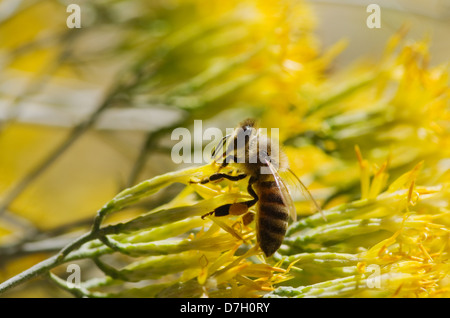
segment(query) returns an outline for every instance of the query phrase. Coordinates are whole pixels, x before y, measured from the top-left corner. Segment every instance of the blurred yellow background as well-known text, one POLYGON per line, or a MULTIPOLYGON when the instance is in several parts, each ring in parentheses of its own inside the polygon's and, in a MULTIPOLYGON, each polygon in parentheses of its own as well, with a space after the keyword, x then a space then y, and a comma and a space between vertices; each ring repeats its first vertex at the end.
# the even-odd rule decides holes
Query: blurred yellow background
MULTIPOLYGON (((300 57, 308 71, 286 87, 282 81, 273 86, 269 78, 255 88, 245 86, 270 64, 272 56, 256 59, 247 56, 259 40, 278 41, 271 38, 265 39, 264 28, 272 28, 274 22, 260 20, 236 0, 225 4, 220 1, 177 1, 173 0, 137 1, 77 1, 82 11, 82 28, 69 30, 66 25, 68 3, 61 1, 1 0, 0 8, 0 247, 33 241, 52 231, 63 231, 65 224, 86 231, 97 210, 122 189, 159 174, 181 168, 170 160, 170 130, 178 125, 190 127, 195 119, 206 119, 205 126, 232 127, 246 114, 257 115, 267 95, 272 103, 276 104, 279 92, 288 95, 291 88, 298 84, 314 86, 322 81, 324 75, 353 68, 356 61, 373 61, 381 58, 388 40, 406 24, 410 28, 405 38, 412 40, 428 39, 431 65, 449 62, 450 1, 432 1, 424 7, 424 1, 377 1, 381 8, 382 25, 380 29, 369 29, 366 25, 368 1, 311 1, 302 6, 304 20, 291 22, 298 29, 303 46, 302 51, 285 53, 300 57), (170 106, 159 98, 173 87, 176 92, 189 92, 206 86, 202 99, 197 100, 183 95, 170 106), (232 28, 217 32, 217 21, 231 24, 232 28), (232 68, 228 63, 237 56, 236 65, 242 60, 249 61, 246 65, 232 68), (213 76, 215 71, 221 78, 207 87, 208 76, 213 76), (106 103, 111 104, 97 116, 94 111, 106 103), (183 81, 193 78, 192 87, 183 87, 183 81), (146 79, 154 68, 159 70, 152 80, 146 79), (237 17, 225 15, 234 9, 238 12, 237 17), (251 20, 251 27, 246 28, 245 19, 251 20), (324 55, 320 63, 310 62, 324 55), (154 131, 159 136, 157 142, 152 138, 154 131), (203 17, 201 21, 192 21, 193 17, 203 17), (231 71, 221 71, 221 67, 230 67, 231 71), (254 92, 270 85, 270 89, 254 92), (216 62, 217 68, 208 68, 216 62)), ((58 250, 56 246, 49 251, 14 257, 6 253, 0 256, 0 282, 15 275, 58 250)), ((13 297, 59 297, 67 295, 46 282, 36 281, 8 293, 13 297)), ((289 150, 297 170, 306 172, 317 170, 317 162, 326 163, 328 159, 314 149, 306 155, 321 160, 302 160, 305 153, 296 155, 295 150, 289 150)), ((294 127, 298 123, 270 123, 271 115, 264 115, 263 123, 280 127, 294 127)), ((353 178, 357 178, 359 171, 353 170, 353 178)), ((285 40, 280 29, 280 44, 285 40)), ((336 175, 335 180, 350 176, 336 175)), ((298 97, 287 96, 288 101, 298 97)))

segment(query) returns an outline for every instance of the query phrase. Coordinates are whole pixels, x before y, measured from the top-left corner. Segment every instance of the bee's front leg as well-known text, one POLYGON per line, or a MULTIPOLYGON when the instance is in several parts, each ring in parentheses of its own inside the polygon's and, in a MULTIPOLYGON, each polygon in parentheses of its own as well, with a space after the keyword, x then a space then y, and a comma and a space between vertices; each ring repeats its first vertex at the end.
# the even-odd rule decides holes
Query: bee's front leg
POLYGON ((226 179, 232 181, 238 181, 243 179, 248 176, 245 174, 241 174, 234 176, 229 175, 224 173, 216 173, 212 175, 201 180, 197 182, 193 181, 190 181, 190 183, 196 183, 205 184, 211 182, 218 181, 222 179, 226 179))
MULTIPOLYGON (((229 214, 234 215, 239 215, 243 214, 247 212, 249 208, 256 204, 258 200, 258 197, 251 185, 256 181, 254 177, 251 177, 249 181, 247 189, 249 193, 253 198, 253 200, 223 205, 206 214, 202 216, 203 220, 206 216, 213 215, 219 217, 229 215, 229 214)), ((214 174, 210 178, 216 175, 221 175, 220 178, 226 178, 235 181, 240 180, 246 177, 248 175, 243 174, 236 176, 231 176, 224 174, 214 174), (236 180, 233 178, 239 178, 236 180)))
POLYGON ((238 157, 235 155, 230 155, 226 157, 221 164, 221 168, 225 168, 230 162, 233 162, 238 163, 238 157))
POLYGON ((219 217, 229 215, 241 215, 247 212, 249 207, 249 203, 248 205, 247 202, 237 202, 239 203, 226 204, 221 206, 217 208, 213 211, 203 215, 201 217, 203 220, 206 216, 213 215, 219 217))

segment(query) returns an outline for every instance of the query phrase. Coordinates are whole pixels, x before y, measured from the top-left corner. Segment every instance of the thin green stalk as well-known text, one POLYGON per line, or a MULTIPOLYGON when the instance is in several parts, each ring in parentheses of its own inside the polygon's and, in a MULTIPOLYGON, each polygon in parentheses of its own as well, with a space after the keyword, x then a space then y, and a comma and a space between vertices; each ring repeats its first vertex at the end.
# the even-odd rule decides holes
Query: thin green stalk
POLYGON ((64 256, 72 250, 80 246, 84 243, 90 240, 94 237, 93 233, 87 233, 65 247, 60 253, 49 258, 33 266, 21 273, 0 284, 0 294, 20 284, 33 278, 49 272, 52 269, 64 263, 65 261, 64 256))
POLYGON ((306 230, 305 232, 295 237, 289 237, 285 238, 284 243, 292 247, 297 248, 295 247, 301 248, 310 243, 317 243, 321 244, 328 241, 341 240, 353 236, 375 232, 383 229, 382 224, 382 219, 378 218, 370 218, 372 219, 346 220, 327 225, 321 226, 306 230))
MULTIPOLYGON (((100 228, 102 222, 105 216, 136 202, 175 182, 187 183, 193 177, 198 176, 199 172, 199 168, 195 167, 179 171, 165 174, 143 182, 131 188, 124 190, 106 204, 98 211, 91 231, 83 235, 66 246, 56 255, 35 265, 27 270, 19 274, 0 284, 0 293, 4 292, 34 277, 47 273, 52 269, 70 260, 78 259, 88 257, 97 257, 100 255, 114 251, 114 247, 110 248, 103 246, 98 246, 90 250, 79 249, 84 244, 99 239, 105 241, 105 237, 109 235, 135 231, 146 229, 174 222, 188 217, 201 215, 211 211, 223 200, 229 200, 231 201, 242 196, 239 194, 230 194, 220 195, 211 199, 202 201, 192 206, 180 207, 165 209, 149 213, 140 217, 124 223, 120 223, 100 228)), ((209 165, 205 165, 202 169, 208 171, 213 168, 209 165)), ((151 244, 157 246, 165 243, 149 243, 148 249, 151 244)), ((183 250, 183 243, 180 247, 174 248, 179 251, 183 250)), ((142 247, 142 243, 138 246, 142 247)))
POLYGON ((86 288, 82 286, 76 286, 74 283, 73 286, 69 285, 66 281, 51 273, 48 273, 50 280, 54 282, 57 286, 69 292, 75 296, 78 297, 87 297, 85 296, 92 298, 105 298, 109 296, 109 294, 107 293, 95 292, 91 292, 86 288))
POLYGON ((314 265, 319 264, 332 267, 337 266, 350 266, 355 265, 362 260, 358 256, 354 254, 344 253, 322 252, 317 252, 315 253, 303 253, 287 256, 289 257, 278 257, 275 259, 279 260, 283 259, 284 264, 288 265, 295 262, 296 266, 302 267, 302 265, 308 264, 312 264, 314 265))

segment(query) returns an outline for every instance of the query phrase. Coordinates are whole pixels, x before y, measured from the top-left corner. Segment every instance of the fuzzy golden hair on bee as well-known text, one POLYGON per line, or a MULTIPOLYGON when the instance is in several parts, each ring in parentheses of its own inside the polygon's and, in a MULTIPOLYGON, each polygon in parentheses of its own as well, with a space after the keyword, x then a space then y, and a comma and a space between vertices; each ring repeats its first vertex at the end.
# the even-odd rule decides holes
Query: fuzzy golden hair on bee
POLYGON ((247 118, 239 123, 238 128, 250 127, 256 129, 256 120, 252 118, 247 118))
MULTIPOLYGON (((289 167, 287 158, 280 146, 278 139, 267 135, 267 130, 258 128, 255 119, 249 118, 241 122, 236 128, 233 134, 228 137, 228 145, 225 152, 220 159, 225 159, 226 162, 242 163, 241 168, 251 175, 258 173, 258 169, 260 169, 267 165, 265 160, 269 160, 272 165, 278 170, 284 171, 289 167)), ((271 173, 266 170, 266 174, 271 173)))

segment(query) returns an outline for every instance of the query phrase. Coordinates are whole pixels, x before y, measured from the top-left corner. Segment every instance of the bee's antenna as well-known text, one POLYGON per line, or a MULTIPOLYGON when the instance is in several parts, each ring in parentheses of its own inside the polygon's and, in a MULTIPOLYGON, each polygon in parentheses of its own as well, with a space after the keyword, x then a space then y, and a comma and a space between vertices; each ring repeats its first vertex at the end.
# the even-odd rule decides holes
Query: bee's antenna
POLYGON ((327 220, 320 206, 314 198, 310 192, 297 175, 289 168, 288 169, 288 170, 297 180, 301 186, 301 187, 303 191, 301 192, 306 193, 306 194, 313 203, 314 204, 316 209, 320 212, 324 220, 327 221, 327 220))
POLYGON ((220 144, 219 142, 219 147, 217 150, 216 147, 214 147, 211 154, 212 158, 214 158, 215 157, 217 152, 221 150, 224 146, 227 140, 231 135, 227 135, 222 138, 220 144))

